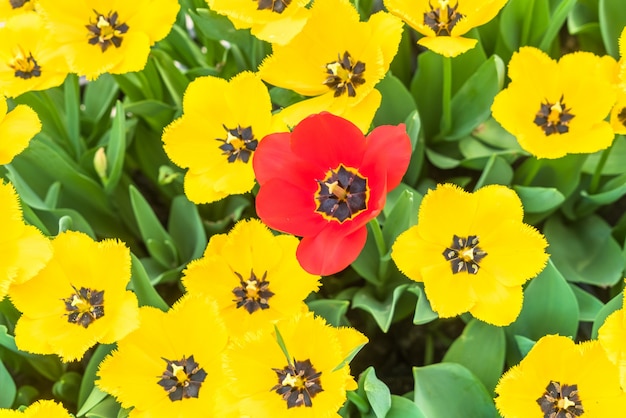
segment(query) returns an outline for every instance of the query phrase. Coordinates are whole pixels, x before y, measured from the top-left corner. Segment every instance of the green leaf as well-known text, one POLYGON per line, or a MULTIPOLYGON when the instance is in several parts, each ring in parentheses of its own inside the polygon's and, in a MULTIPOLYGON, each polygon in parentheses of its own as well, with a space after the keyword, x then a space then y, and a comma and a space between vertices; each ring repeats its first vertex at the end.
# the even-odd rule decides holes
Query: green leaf
POLYGON ((96 374, 100 364, 105 357, 112 351, 115 346, 114 344, 108 344, 104 345, 102 344, 97 346, 89 360, 85 369, 78 393, 77 405, 79 410, 82 410, 89 396, 94 389, 94 383, 96 379, 96 374))
POLYGON ((92 390, 80 409, 78 411, 76 415, 78 417, 83 416, 93 409, 103 401, 108 395, 108 394, 102 391, 95 385, 92 390))
POLYGON ((385 418, 426 418, 426 416, 420 409, 416 403, 407 398, 395 395, 391 395, 391 407, 387 414, 385 418))
POLYGON ((564 202, 565 198, 561 192, 554 188, 550 187, 530 187, 516 185, 512 186, 522 202, 523 208, 525 213, 541 213, 551 211, 557 208, 560 204, 564 202))
POLYGON ((481 65, 478 69, 463 85, 453 97, 451 102, 452 120, 451 131, 443 133, 445 139, 450 140, 458 139, 468 135, 480 124, 488 119, 491 112, 490 108, 495 96, 501 89, 504 82, 505 67, 503 61, 498 56, 494 55, 481 65))
POLYGON ((561 0, 556 9, 550 18, 548 26, 539 45, 539 50, 548 51, 551 45, 557 36, 569 14, 578 0, 561 0))
POLYGON ((69 403, 76 404, 82 377, 80 373, 74 371, 70 371, 63 374, 59 380, 55 382, 52 388, 52 392, 55 398, 69 403))
POLYGON ((389 388, 381 381, 376 376, 374 368, 371 366, 362 373, 363 383, 363 388, 369 403, 374 413, 377 418, 385 418, 391 406, 391 396, 389 388))
POLYGON ((207 237, 196 205, 191 202, 183 195, 179 195, 173 199, 168 223, 168 230, 182 261, 186 263, 194 259, 202 257, 207 244, 207 237))
POLYGON ((623 305, 624 297, 623 293, 620 292, 607 303, 598 313, 594 321, 592 331, 591 338, 596 339, 598 334, 598 331, 601 327, 608 316, 617 310, 622 309, 623 305))
POLYGON ((552 216, 547 220, 543 231, 550 245, 549 251, 555 266, 568 281, 587 283, 602 286, 610 286, 616 284, 622 277, 623 264, 620 245, 612 238, 610 226, 600 217, 594 215, 572 222, 567 222, 559 216, 552 216))
POLYGON ((158 49, 153 49, 151 55, 154 59, 155 64, 161 79, 164 83, 177 108, 182 109, 182 97, 190 81, 175 64, 171 57, 166 53, 158 49))
POLYGON ((151 256, 166 268, 172 268, 178 266, 178 254, 174 251, 173 253, 172 239, 163 227, 149 204, 138 190, 134 186, 130 185, 129 189, 132 208, 142 237, 151 256), (167 241, 171 245, 166 245, 167 241))
POLYGON ((113 77, 110 74, 106 73, 101 75, 95 80, 88 82, 84 88, 84 114, 93 121, 97 122, 106 117, 108 120, 112 105, 119 92, 119 88, 113 77))
POLYGON ((415 384, 414 401, 426 417, 452 417, 475 418, 494 418, 498 416, 491 396, 480 381, 467 369, 460 364, 452 363, 440 363, 422 367, 414 367, 413 372, 415 384))
MULTIPOLYGON (((626 136, 622 135, 617 135, 612 146, 610 153, 602 169, 602 175, 617 175, 626 173, 626 164, 623 163, 626 161, 626 136)), ((585 161, 583 167, 583 172, 589 174, 593 174, 598 166, 604 150, 589 155, 585 161)))
POLYGON ((382 331, 387 332, 392 322, 398 301, 406 289, 410 285, 404 284, 396 287, 388 294, 384 300, 379 300, 374 293, 374 289, 370 286, 366 286, 360 289, 354 294, 352 304, 353 308, 358 308, 370 313, 382 331))
POLYGON ((131 281, 132 287, 138 299, 140 306, 150 306, 158 308, 165 312, 170 308, 168 306, 152 285, 148 276, 141 262, 135 255, 131 253, 132 263, 131 271, 132 269, 131 281))
POLYGON ((415 310, 413 321, 414 325, 420 325, 428 323, 438 318, 438 314, 433 311, 428 300, 424 291, 422 283, 416 283, 411 285, 407 289, 407 291, 413 293, 417 296, 417 300, 415 310))
POLYGON ((394 205, 385 221, 382 232, 387 248, 391 248, 396 239, 399 235, 417 222, 417 215, 421 199, 421 195, 415 196, 413 192, 407 189, 404 189, 394 205))
POLYGON ((380 255, 372 232, 371 231, 372 226, 369 222, 367 225, 368 231, 366 242, 364 247, 355 261, 350 266, 362 277, 369 282, 375 285, 379 283, 379 277, 380 255))
POLYGON ((597 316, 604 306, 604 304, 597 298, 588 292, 573 283, 569 283, 576 297, 579 308, 580 316, 580 321, 586 321, 593 322, 597 316))
POLYGON ((503 158, 496 155, 491 155, 484 169, 475 186, 474 190, 477 190, 486 185, 494 184, 509 185, 513 177, 513 170, 509 164, 503 158))
POLYGON ((112 126, 106 151, 107 163, 107 178, 105 181, 105 191, 109 194, 115 189, 121 177, 124 161, 126 146, 125 112, 122 104, 119 100, 115 106, 115 115, 112 126))
POLYGON ((11 376, 6 368, 0 358, 0 408, 8 409, 12 406, 16 396, 17 391, 16 386, 11 376))
POLYGON ((64 82, 65 114, 69 141, 73 147, 75 157, 79 158, 84 151, 85 147, 80 136, 80 120, 79 116, 80 108, 80 96, 78 75, 73 74, 69 74, 64 82))
POLYGON ((84 415, 88 418, 110 418, 117 417, 121 407, 112 397, 107 397, 101 402, 84 415))
POLYGON ((345 315, 350 304, 350 302, 345 300, 329 299, 318 299, 307 302, 310 311, 314 312, 317 315, 322 317, 331 325, 337 327, 350 325, 345 315))
POLYGON ((577 332, 579 319, 579 310, 576 298, 571 288, 550 260, 544 270, 535 278, 531 280, 525 290, 522 309, 517 320, 507 327, 507 331, 514 335, 521 335, 535 341, 539 340, 543 335, 554 334, 575 337, 577 332))
POLYGON ((535 344, 535 341, 520 335, 515 335, 514 339, 520 352, 522 358, 526 356, 528 354, 535 344))
POLYGON ((600 28, 605 47, 608 53, 618 60, 619 58, 619 49, 618 40, 623 29, 626 25, 626 9, 622 0, 600 0, 599 5, 599 16, 600 28))
POLYGON ((389 125, 396 125, 404 122, 410 116, 412 112, 416 111, 416 105, 414 99, 401 81, 389 72, 376 86, 382 95, 382 101, 374 117, 373 122, 374 126, 389 125))
POLYGON ((36 371, 50 381, 57 381, 64 372, 64 366, 60 361, 58 357, 53 355, 35 355, 19 350, 16 345, 14 337, 8 333, 7 327, 3 325, 0 325, 0 346, 4 347, 14 353, 25 359, 36 371))
POLYGON ((507 48, 511 51, 516 51, 519 47, 524 45, 539 46, 544 34, 550 25, 550 12, 548 2, 544 0, 509 0, 503 9, 500 16, 500 26, 502 39, 507 48))
POLYGON ((503 371, 505 358, 505 334, 503 328, 490 325, 473 318, 467 325, 460 336, 453 342, 443 358, 443 362, 451 362, 460 364, 464 366, 474 374, 483 384, 488 391, 492 393, 503 371))

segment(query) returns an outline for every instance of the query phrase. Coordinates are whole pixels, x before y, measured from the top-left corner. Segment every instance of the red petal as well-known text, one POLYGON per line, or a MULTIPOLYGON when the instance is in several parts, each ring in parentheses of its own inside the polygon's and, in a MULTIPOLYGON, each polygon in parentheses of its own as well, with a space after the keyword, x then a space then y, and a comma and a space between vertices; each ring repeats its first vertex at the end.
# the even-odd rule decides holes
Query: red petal
POLYGON ((387 186, 387 191, 394 189, 400 182, 408 167, 412 153, 410 139, 406 132, 405 125, 401 124, 397 126, 386 125, 375 128, 367 137, 367 146, 362 165, 364 173, 373 165, 382 167, 386 170, 387 186))
POLYGON ((256 210, 259 217, 266 225, 277 230, 300 236, 310 236, 318 233, 329 223, 320 214, 315 212, 316 206, 314 195, 314 191, 305 190, 281 178, 272 178, 262 185, 256 197, 256 210))
POLYGON ((304 119, 292 131, 292 149, 294 153, 314 165, 321 168, 325 172, 330 169, 334 169, 341 163, 348 167, 358 168, 361 164, 365 151, 365 137, 358 127, 348 120, 323 111, 323 113, 312 115, 304 119))
POLYGON ((339 272, 349 266, 359 255, 365 244, 367 236, 367 228, 364 226, 348 235, 342 235, 338 234, 331 228, 325 228, 318 235, 310 237, 306 237, 302 239, 297 249, 296 256, 302 267, 308 272, 312 274, 326 276, 339 272))
POLYGON ((290 133, 276 133, 268 135, 262 139, 253 155, 252 163, 257 181, 261 185, 274 178, 280 178, 305 188, 310 187, 315 191, 317 187, 316 179, 325 174, 318 169, 316 171, 308 162, 300 158, 293 153, 290 146, 290 133))

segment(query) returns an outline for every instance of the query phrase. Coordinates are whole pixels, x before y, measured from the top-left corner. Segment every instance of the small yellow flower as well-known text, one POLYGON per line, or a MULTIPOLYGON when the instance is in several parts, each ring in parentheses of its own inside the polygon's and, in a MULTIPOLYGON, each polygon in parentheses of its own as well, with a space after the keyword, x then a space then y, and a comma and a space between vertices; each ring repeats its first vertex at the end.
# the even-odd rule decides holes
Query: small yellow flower
POLYGON ((352 328, 334 328, 327 325, 324 320, 307 313, 279 322, 277 326, 288 354, 287 358, 278 344, 275 332, 260 332, 235 342, 228 351, 226 364, 231 378, 229 386, 234 398, 239 400, 240 416, 246 416, 262 418, 280 417, 317 418, 338 417, 337 411, 346 400, 346 391, 357 389, 348 365, 343 361, 367 342, 367 338, 352 328))
POLYGON ((80 359, 87 350, 97 343, 112 344, 139 326, 137 299, 133 292, 125 290, 130 278, 130 251, 123 243, 112 240, 96 242, 81 232, 67 231, 52 239, 53 257, 49 262, 36 276, 25 283, 11 286, 9 296, 16 307, 22 314, 15 327, 15 340, 19 349, 39 354, 58 354, 65 362, 80 359))
POLYGON ((190 200, 196 203, 211 203, 232 194, 241 194, 251 191, 255 183, 252 161, 258 143, 265 135, 274 132, 271 101, 266 86, 254 73, 242 72, 229 81, 215 77, 199 77, 189 84, 183 99, 183 115, 165 128, 162 139, 166 153, 174 163, 184 168, 188 168, 184 182, 185 193, 190 200))
POLYGON ((297 238, 289 235, 274 236, 267 227, 258 220, 252 219, 248 221, 241 221, 227 234, 213 235, 202 258, 191 263, 185 271, 182 281, 189 293, 207 295, 217 300, 221 314, 231 337, 239 337, 250 331, 255 331, 270 327, 279 319, 286 318, 307 310, 303 301, 312 291, 316 291, 319 285, 319 277, 305 272, 296 259, 296 249, 299 242, 297 238))
POLYGON ((522 148, 539 158, 558 158, 570 153, 591 153, 607 148, 614 138, 614 133, 609 122, 605 121, 616 100, 616 91, 611 74, 615 72, 615 61, 609 57, 601 58, 587 52, 578 52, 565 55, 557 62, 535 47, 523 47, 512 56, 508 67, 511 84, 495 97, 492 107, 493 116, 504 128, 515 136, 522 148))
POLYGON ((392 257, 400 270, 414 281, 424 282, 425 292, 433 309, 441 317, 452 317, 468 311, 478 319, 497 326, 508 325, 516 319, 522 307, 522 285, 529 279, 535 276, 544 268, 548 257, 545 251, 547 243, 544 237, 533 227, 523 223, 523 211, 520 199, 512 189, 498 185, 486 186, 474 193, 469 193, 452 184, 444 184, 428 192, 422 201, 419 212, 419 223, 401 234, 392 247, 392 257))
POLYGON ((23 283, 39 272, 46 264, 52 256, 52 248, 48 239, 43 236, 34 226, 25 225, 22 217, 22 213, 17 194, 12 185, 8 183, 6 184, 0 182, 0 217, 2 224, 0 236, 0 284, 0 301, 5 297, 10 285, 23 283))
POLYGON ((477 40, 463 37, 470 29, 483 25, 493 19, 508 0, 454 0, 404 0, 384 0, 385 7, 393 14, 401 18, 414 29, 425 36, 419 39, 418 44, 446 57, 454 57, 476 46, 477 40))
POLYGON ((251 33, 260 39, 271 43, 285 45, 302 29, 309 15, 309 10, 305 7, 311 0, 206 0, 210 8, 219 14, 226 15, 237 29, 251 29, 251 33))
POLYGON ((503 418, 584 417, 609 417, 626 408, 626 398, 620 387, 618 368, 609 361, 599 342, 591 341, 576 344, 569 338, 556 335, 548 335, 540 339, 522 361, 503 375, 495 390, 496 394, 495 403, 503 418))
POLYGON ((14 16, 27 13, 32 13, 35 9, 35 7, 38 1, 36 0, 0 0, 0 23, 9 19, 14 16))
POLYGON ((0 418, 71 418, 73 417, 61 404, 51 400, 40 400, 27 407, 23 412, 21 411, 4 409, 0 409, 0 418))
POLYGON ((28 13, 18 15, 8 20, 5 26, 0 29, 0 93, 8 97, 15 97, 27 91, 43 90, 60 85, 68 74, 68 69, 66 61, 60 50, 60 46, 45 27, 42 17, 35 13, 28 13))
POLYGON ((317 96, 296 104, 296 109, 287 108, 279 114, 288 126, 294 126, 306 116, 323 111, 327 111, 350 120, 366 133, 380 103, 381 95, 377 91, 373 93, 375 85, 384 77, 397 50, 402 31, 402 21, 385 12, 374 13, 367 22, 360 22, 358 12, 348 0, 316 0, 311 9, 311 15, 302 30, 286 46, 274 45, 272 55, 265 59, 259 69, 261 78, 271 84, 298 92, 304 96, 317 96), (359 106, 358 111, 352 109, 359 106))
POLYGON ((227 407, 218 400, 220 391, 225 388, 224 375, 222 367, 223 353, 227 343, 228 335, 214 301, 199 297, 185 296, 166 313, 151 307, 141 307, 140 312, 141 326, 118 342, 118 348, 100 364, 96 385, 102 390, 116 397, 124 408, 132 408, 129 418, 210 417, 219 417, 221 409, 227 407))
POLYGON ((179 3, 175 0, 135 0, 131 1, 113 0, 109 1, 99 0, 86 0, 78 2, 71 0, 39 0, 39 9, 48 22, 52 35, 58 44, 64 45, 63 53, 67 55, 71 70, 90 79, 94 79, 104 72, 116 74, 138 71, 144 68, 152 45, 166 36, 174 23, 179 9, 179 3))
MULTIPOLYGON (((598 339, 607 354, 610 361, 619 367, 620 373, 620 379, 622 387, 626 389, 626 309, 621 308, 608 316, 598 331, 598 339)), ((622 298, 626 297, 626 293, 622 292, 622 298)))
POLYGON ((9 164, 13 159, 17 155, 27 148, 30 141, 35 135, 41 131, 41 123, 36 113, 29 107, 25 105, 18 105, 11 111, 7 113, 8 107, 5 97, 0 96, 0 165, 9 164))

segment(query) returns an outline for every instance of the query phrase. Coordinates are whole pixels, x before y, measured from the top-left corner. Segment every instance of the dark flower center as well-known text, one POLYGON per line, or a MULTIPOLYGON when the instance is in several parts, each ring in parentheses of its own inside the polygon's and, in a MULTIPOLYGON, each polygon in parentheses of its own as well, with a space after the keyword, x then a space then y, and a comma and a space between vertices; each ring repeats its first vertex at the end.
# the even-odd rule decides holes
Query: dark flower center
POLYGON ((465 238, 453 235, 452 245, 444 250, 442 254, 447 261, 450 261, 452 272, 455 274, 462 272, 466 272, 470 274, 477 274, 479 267, 479 262, 488 254, 479 247, 478 248, 479 240, 478 236, 471 235, 465 238))
POLYGON ((286 401, 288 408, 303 406, 312 407, 312 399, 319 393, 323 391, 320 380, 321 372, 317 372, 312 365, 309 359, 302 361, 297 361, 294 359, 293 363, 281 369, 272 369, 276 372, 278 379, 278 384, 271 388, 286 401))
POLYGON ((94 10, 96 17, 95 22, 90 21, 90 24, 85 26, 89 31, 89 44, 94 45, 99 45, 103 53, 112 45, 117 48, 120 47, 123 39, 122 35, 128 31, 129 27, 126 23, 122 23, 118 22, 118 13, 109 11, 109 12, 106 16, 94 10))
POLYGON ((544 393, 540 398, 536 400, 544 414, 544 418, 575 418, 583 415, 584 411, 578 392, 577 385, 562 385, 558 382, 550 381, 544 393))
POLYGON ((158 385, 162 386, 167 393, 170 400, 175 401, 181 400, 187 398, 198 398, 201 386, 205 379, 207 374, 194 359, 193 355, 188 358, 183 357, 178 361, 173 361, 162 358, 167 364, 166 369, 158 382, 158 385))
POLYGON ((63 299, 67 312, 68 322, 81 325, 86 328, 98 319, 104 316, 104 291, 97 291, 93 289, 82 287, 79 290, 72 286, 75 293, 67 298, 63 299))
POLYGON ((552 134, 562 134, 569 131, 568 123, 576 116, 570 113, 571 109, 567 108, 563 100, 563 95, 560 100, 554 103, 546 102, 541 104, 540 109, 535 118, 534 123, 543 129, 544 133, 548 136, 552 134))
POLYGON ((253 153, 256 149, 258 144, 258 140, 254 138, 253 132, 251 127, 241 128, 243 127, 238 126, 234 129, 230 129, 225 126, 224 127, 227 133, 226 139, 215 139, 223 143, 218 147, 223 151, 223 155, 227 155, 228 162, 232 163, 238 160, 247 163, 253 153))
POLYGON ((618 121, 623 125, 626 126, 626 107, 625 107, 621 109, 617 116, 618 121))
POLYGON ((316 198, 318 205, 316 212, 321 213, 327 220, 336 220, 341 223, 348 219, 352 219, 367 208, 367 203, 369 196, 369 191, 366 178, 360 175, 356 169, 345 167, 341 164, 334 170, 330 170, 327 174, 325 180, 318 180, 318 189, 316 193, 316 198))
POLYGON ((27 55, 20 47, 19 50, 9 65, 14 71, 15 76, 24 79, 29 79, 33 77, 39 77, 41 74, 41 68, 30 52, 27 55))
POLYGON ((449 4, 449 0, 437 0, 439 4, 439 7, 433 7, 430 1, 429 2, 430 11, 425 13, 424 14, 424 24, 429 27, 435 32, 436 36, 449 36, 454 27, 465 15, 457 12, 458 6, 458 2, 453 8, 449 4))
POLYGON ((271 10, 272 12, 281 13, 285 10, 287 6, 289 6, 292 0, 253 0, 258 2, 258 10, 262 10, 267 9, 271 10))
POLYGON ((9 2, 11 6, 13 9, 17 9, 22 7, 27 3, 29 3, 29 0, 9 0, 9 2))
POLYGON ((353 62, 352 58, 349 52, 345 51, 342 58, 339 53, 337 60, 329 63, 325 65, 327 77, 323 84, 334 90, 334 97, 338 97, 347 92, 349 97, 356 97, 356 87, 365 83, 363 76, 365 69, 365 63, 359 61, 353 62))
POLYGON ((251 314, 260 309, 268 309, 269 307, 268 300, 275 294, 269 290, 269 283, 266 279, 267 273, 266 271, 260 279, 252 271, 250 274, 250 278, 244 280, 242 276, 235 271, 235 275, 240 279, 240 286, 233 289, 232 291, 236 298, 233 302, 237 302, 237 309, 242 307, 251 314))

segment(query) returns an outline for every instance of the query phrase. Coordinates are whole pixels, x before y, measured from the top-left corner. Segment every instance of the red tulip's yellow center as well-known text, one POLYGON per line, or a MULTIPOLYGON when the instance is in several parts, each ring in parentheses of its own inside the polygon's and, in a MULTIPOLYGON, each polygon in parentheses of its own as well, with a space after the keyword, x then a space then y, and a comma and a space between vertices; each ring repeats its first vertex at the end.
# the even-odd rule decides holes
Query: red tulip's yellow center
POLYGON ((534 122, 537 126, 541 127, 547 137, 548 136, 554 134, 562 134, 569 131, 569 122, 575 117, 570 112, 571 109, 567 108, 563 100, 563 95, 560 100, 554 103, 550 103, 546 99, 545 103, 541 104, 539 112, 536 115, 534 122))
POLYGON ((258 2, 258 10, 262 10, 266 9, 280 14, 289 6, 292 0, 253 0, 258 2))
POLYGON ((235 275, 239 278, 240 286, 233 289, 232 291, 236 298, 233 302, 236 302, 237 308, 243 307, 250 315, 260 309, 267 309, 270 307, 268 301, 275 294, 269 290, 269 281, 266 281, 267 271, 260 279, 251 271, 249 279, 245 279, 239 273, 235 272, 235 275))
POLYGON ((479 240, 478 236, 469 235, 466 239, 455 235, 453 235, 453 241, 451 246, 446 248, 442 254, 446 260, 450 262, 453 274, 456 274, 462 272, 466 272, 470 274, 477 274, 479 269, 479 262, 488 254, 479 247, 478 248, 479 240))
POLYGON ((31 52, 27 53, 20 48, 18 48, 13 58, 9 63, 9 65, 14 71, 14 76, 24 79, 29 79, 33 77, 39 77, 41 74, 41 68, 33 57, 31 52))
POLYGON ((354 62, 349 52, 345 51, 342 58, 339 54, 338 59, 325 65, 327 77, 323 84, 334 90, 334 97, 338 97, 347 92, 349 97, 356 97, 356 87, 365 83, 363 76, 365 69, 365 63, 358 61, 354 62))
POLYGON ((33 3, 28 0, 9 0, 9 2, 12 8, 16 9, 24 7, 25 10, 33 10, 34 8, 33 3))
POLYGON ((68 322, 81 325, 86 328, 98 319, 104 316, 104 291, 98 291, 83 287, 77 289, 72 286, 75 293, 67 298, 63 299, 67 312, 68 322))
POLYGON ((256 149, 258 144, 258 140, 254 138, 253 132, 251 127, 243 128, 239 126, 233 129, 230 129, 225 126, 223 126, 226 131, 226 139, 216 138, 223 144, 218 147, 223 151, 223 155, 228 155, 227 159, 229 163, 233 163, 238 160, 242 162, 247 163, 256 149))
POLYGON ((187 358, 184 355, 181 360, 173 361, 163 359, 167 364, 165 372, 159 378, 161 379, 156 383, 164 388, 167 393, 170 400, 175 401, 181 400, 187 398, 198 398, 201 386, 205 379, 207 374, 194 359, 193 355, 187 358))
POLYGON ((129 26, 125 23, 118 22, 118 13, 109 11, 109 12, 106 16, 94 10, 96 16, 95 21, 91 21, 86 27, 89 31, 88 36, 89 36, 88 43, 92 45, 99 45, 103 53, 112 45, 117 48, 120 47, 123 40, 123 35, 129 30, 129 26))
POLYGON ((288 408, 304 406, 308 407, 312 407, 312 399, 319 393, 323 391, 320 379, 322 373, 316 371, 312 365, 310 360, 298 361, 294 359, 293 363, 281 369, 273 369, 277 375, 278 383, 271 390, 279 394, 286 403, 288 408))
POLYGON ((575 418, 583 415, 584 411, 578 392, 577 385, 561 385, 559 382, 551 381, 548 385, 543 395, 536 401, 544 414, 544 418, 575 418))
POLYGON ((366 178, 360 175, 357 169, 343 166, 341 163, 337 168, 326 173, 326 177, 322 180, 318 180, 318 189, 315 195, 317 202, 317 207, 316 212, 320 213, 325 219, 338 221, 341 223, 347 220, 355 217, 366 209, 369 196, 369 190, 366 178))
POLYGON ((454 7, 449 6, 450 0, 437 0, 438 6, 434 7, 430 1, 429 2, 430 11, 425 13, 424 14, 424 24, 433 30, 437 36, 450 36, 452 30, 457 23, 465 16, 457 11, 458 7, 458 1, 454 7))

